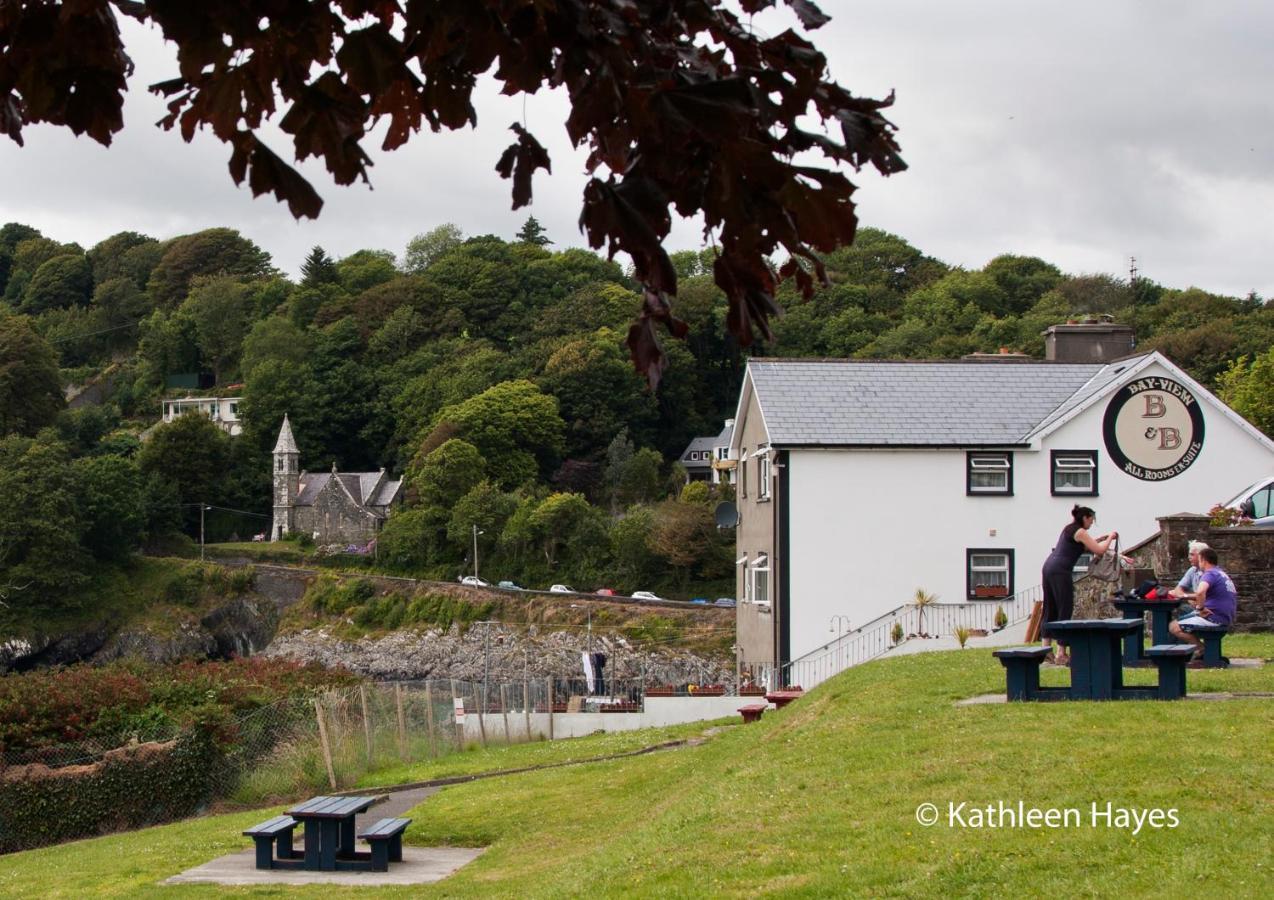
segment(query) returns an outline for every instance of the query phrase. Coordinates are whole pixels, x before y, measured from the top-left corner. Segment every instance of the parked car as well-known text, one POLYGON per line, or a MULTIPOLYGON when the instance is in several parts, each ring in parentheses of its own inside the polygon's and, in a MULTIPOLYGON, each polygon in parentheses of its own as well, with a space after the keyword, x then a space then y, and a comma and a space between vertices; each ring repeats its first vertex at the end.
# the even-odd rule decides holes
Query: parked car
POLYGON ((574 589, 568 586, 561 584, 554 584, 549 588, 549 592, 554 593, 577 593, 574 589))
POLYGON ((523 588, 511 581, 505 580, 498 583, 498 588, 509 590, 523 590, 523 588))
POLYGON ((615 596, 616 594, 615 590, 610 588, 598 588, 595 593, 600 596, 615 596))
POLYGON ((460 579, 460 584, 471 587, 490 587, 489 583, 488 583, 477 576, 472 575, 468 576, 465 576, 460 579))
POLYGON ((633 599, 644 601, 663 601, 665 598, 660 597, 654 593, 649 591, 636 591, 631 595, 633 599))
POLYGON ((721 607, 732 608, 736 606, 736 601, 734 598, 724 597, 720 597, 715 600, 715 606, 721 607))
POLYGON ((702 597, 696 597, 691 599, 691 603, 696 604, 703 605, 707 605, 710 601, 706 598, 702 597))
POLYGON ((1224 506, 1239 510, 1246 520, 1251 520, 1248 524, 1260 527, 1274 527, 1274 476, 1267 476, 1250 485, 1237 495, 1225 503, 1224 506))

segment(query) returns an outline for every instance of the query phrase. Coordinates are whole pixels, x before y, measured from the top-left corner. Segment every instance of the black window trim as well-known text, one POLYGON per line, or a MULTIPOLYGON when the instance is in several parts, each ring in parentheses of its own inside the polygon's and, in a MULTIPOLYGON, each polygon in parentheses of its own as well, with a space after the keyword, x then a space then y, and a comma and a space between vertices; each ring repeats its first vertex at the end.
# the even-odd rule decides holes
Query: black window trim
POLYGON ((966 496, 1010 497, 1014 495, 1014 453, 1010 451, 1000 451, 972 450, 966 452, 966 496), (972 486, 973 461, 975 457, 1001 457, 1007 462, 1006 479, 1006 488, 1002 490, 974 490, 972 486))
POLYGON ((1094 497, 1099 496, 1098 467, 1098 450, 1080 450, 1050 450, 1049 480, 1051 496, 1083 496, 1094 497), (1062 490, 1057 490, 1055 478, 1057 470, 1057 462, 1060 457, 1086 457, 1093 463, 1092 474, 1092 491, 1062 490))
POLYGON ((1015 548, 993 547, 995 548, 966 548, 966 598, 970 600, 990 601, 1001 602, 1014 596, 1015 590, 1015 548), (975 596, 972 573, 972 556, 978 554, 989 554, 1006 555, 1008 560, 1007 585, 1007 595, 1003 597, 985 597, 979 598, 975 596))

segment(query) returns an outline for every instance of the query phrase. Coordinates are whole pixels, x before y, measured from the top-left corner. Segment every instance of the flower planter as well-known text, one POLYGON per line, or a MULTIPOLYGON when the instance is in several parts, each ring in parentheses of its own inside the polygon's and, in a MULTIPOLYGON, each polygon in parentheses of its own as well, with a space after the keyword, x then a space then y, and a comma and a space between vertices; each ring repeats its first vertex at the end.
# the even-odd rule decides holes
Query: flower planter
POLYGON ((645 696, 652 697, 671 697, 676 695, 676 690, 670 686, 665 687, 659 687, 649 688, 645 690, 645 696))
POLYGON ((696 696, 725 696, 725 687, 722 685, 706 685, 695 688, 691 693, 696 696))
POLYGON ((1007 597, 1008 593, 1007 589, 1002 587, 983 586, 979 586, 974 588, 974 596, 979 599, 992 598, 1000 598, 1007 597))
POLYGON ((738 694, 740 696, 764 696, 766 692, 764 688, 754 685, 739 687, 738 694))

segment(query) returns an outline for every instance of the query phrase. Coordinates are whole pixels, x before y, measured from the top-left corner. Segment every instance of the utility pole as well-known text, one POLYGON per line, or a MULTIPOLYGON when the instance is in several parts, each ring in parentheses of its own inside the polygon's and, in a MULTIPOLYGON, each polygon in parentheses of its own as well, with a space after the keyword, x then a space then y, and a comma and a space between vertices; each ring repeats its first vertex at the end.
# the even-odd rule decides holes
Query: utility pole
POLYGON ((477 537, 485 532, 479 529, 475 523, 472 527, 473 537, 473 543, 474 577, 479 578, 478 542, 477 537))
POLYGON ((205 511, 208 508, 202 501, 199 505, 200 509, 200 558, 203 562, 205 551, 205 511))
POLYGON ((490 626, 497 623, 489 620, 485 620, 475 624, 481 624, 484 628, 484 655, 483 678, 483 690, 482 697, 483 711, 485 714, 487 707, 489 668, 489 636, 490 626))

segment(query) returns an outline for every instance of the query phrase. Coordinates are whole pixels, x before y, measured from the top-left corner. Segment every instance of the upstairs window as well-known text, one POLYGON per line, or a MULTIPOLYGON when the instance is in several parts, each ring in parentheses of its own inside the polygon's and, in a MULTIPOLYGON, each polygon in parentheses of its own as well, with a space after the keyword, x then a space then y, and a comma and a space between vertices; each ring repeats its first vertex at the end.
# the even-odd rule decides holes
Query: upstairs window
POLYGON ((1051 452, 1051 494, 1059 495, 1097 496, 1098 492, 1097 479, 1097 451, 1068 451, 1058 450, 1051 452))
POLYGON ((751 569, 751 599, 755 604, 770 604, 769 589, 770 570, 768 556, 764 553, 759 553, 751 569))
POLYGON ((967 456, 967 470, 966 493, 970 495, 1013 495, 1012 462, 1012 454, 1007 452, 969 452, 967 456))
POLYGON ((739 493, 741 498, 746 498, 748 495, 748 479, 747 475, 748 467, 748 451, 742 450, 739 470, 740 472, 740 489, 739 493))
POLYGON ((768 448, 758 448, 758 484, 757 488, 758 500, 766 500, 770 499, 771 469, 771 462, 768 448))

